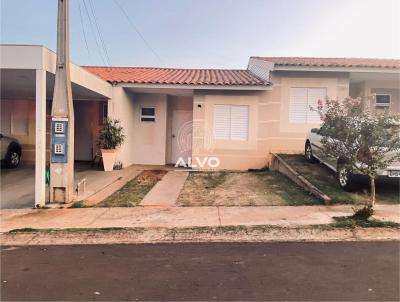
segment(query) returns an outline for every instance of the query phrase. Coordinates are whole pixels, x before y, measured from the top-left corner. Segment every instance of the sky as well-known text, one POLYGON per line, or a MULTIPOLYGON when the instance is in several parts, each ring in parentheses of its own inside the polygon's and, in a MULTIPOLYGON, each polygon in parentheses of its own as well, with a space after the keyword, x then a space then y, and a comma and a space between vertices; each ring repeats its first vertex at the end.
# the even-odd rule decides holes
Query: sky
MULTIPOLYGON (((182 67, 180 68, 246 68, 249 56, 381 57, 386 58, 400 58, 400 0, 178 0, 70 0, 70 37, 71 61, 81 65, 182 67)), ((40 44, 56 50, 57 0, 0 0, 0 42, 10 44, 40 44)))

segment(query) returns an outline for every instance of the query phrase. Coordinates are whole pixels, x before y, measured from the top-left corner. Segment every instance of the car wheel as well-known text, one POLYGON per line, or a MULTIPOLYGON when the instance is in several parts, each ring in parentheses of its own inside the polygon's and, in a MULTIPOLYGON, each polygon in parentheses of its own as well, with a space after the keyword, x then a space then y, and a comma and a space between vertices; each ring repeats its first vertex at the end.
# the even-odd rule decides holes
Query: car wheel
POLYGON ((15 148, 10 149, 7 154, 5 159, 5 163, 7 167, 12 168, 16 168, 19 166, 21 157, 21 153, 19 149, 14 147, 15 148))
POLYGON ((337 173, 337 177, 338 183, 341 188, 346 191, 353 191, 354 189, 354 176, 352 173, 351 167, 347 164, 343 163, 339 163, 341 164, 338 164, 337 173))
POLYGON ((313 163, 315 163, 317 161, 315 157, 314 158, 311 145, 308 141, 305 145, 305 158, 308 162, 313 163))

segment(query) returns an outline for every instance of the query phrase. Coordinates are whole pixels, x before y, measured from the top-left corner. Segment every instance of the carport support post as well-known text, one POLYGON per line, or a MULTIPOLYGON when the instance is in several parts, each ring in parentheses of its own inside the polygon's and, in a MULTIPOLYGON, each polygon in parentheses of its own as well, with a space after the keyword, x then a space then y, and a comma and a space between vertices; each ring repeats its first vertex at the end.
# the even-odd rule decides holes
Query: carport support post
POLYGON ((46 189, 45 182, 46 156, 46 70, 36 70, 36 101, 35 105, 36 124, 35 147, 35 207, 41 207, 45 206, 46 189))

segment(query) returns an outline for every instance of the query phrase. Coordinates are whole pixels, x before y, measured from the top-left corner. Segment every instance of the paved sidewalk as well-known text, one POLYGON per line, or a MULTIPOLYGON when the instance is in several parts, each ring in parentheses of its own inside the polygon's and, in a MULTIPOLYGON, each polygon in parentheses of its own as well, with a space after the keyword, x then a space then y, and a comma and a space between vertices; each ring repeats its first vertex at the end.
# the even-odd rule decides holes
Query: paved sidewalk
MULTIPOLYGON (((105 184, 96 191, 91 194, 87 194, 80 198, 78 196, 77 200, 84 200, 84 204, 88 206, 94 205, 100 202, 105 199, 124 186, 128 182, 137 176, 137 175, 143 171, 137 167, 133 165, 123 170, 118 170, 122 172, 111 182, 105 184)), ((107 171, 102 173, 108 173, 107 171)))
MULTIPOLYGON (((42 209, 0 210, 0 219, 1 223, 0 232, 5 232, 15 229, 29 228, 44 229, 93 228, 167 228, 232 226, 237 225, 251 226, 260 225, 271 225, 292 227, 308 225, 328 224, 333 222, 332 217, 349 215, 353 213, 352 206, 273 206, 269 207, 170 207, 166 208, 152 207, 117 208, 42 209)), ((377 205, 375 219, 397 222, 400 223, 400 205, 377 205)))
POLYGON ((171 207, 176 205, 176 201, 180 193, 189 174, 188 172, 176 171, 169 171, 150 191, 143 199, 140 204, 142 206, 156 206, 171 207))

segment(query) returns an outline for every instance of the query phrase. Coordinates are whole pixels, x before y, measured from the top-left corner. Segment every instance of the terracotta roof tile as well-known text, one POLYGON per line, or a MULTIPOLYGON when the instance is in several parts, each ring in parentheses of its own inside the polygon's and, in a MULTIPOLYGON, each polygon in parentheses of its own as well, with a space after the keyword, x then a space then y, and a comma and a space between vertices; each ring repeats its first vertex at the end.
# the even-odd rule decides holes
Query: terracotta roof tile
POLYGON ((110 82, 148 84, 162 84, 185 85, 217 85, 240 86, 256 86, 269 85, 247 70, 208 69, 184 69, 162 68, 123 67, 106 67, 84 66, 85 69, 95 74, 101 78, 110 82))
POLYGON ((251 58, 272 62, 276 65, 287 66, 311 66, 334 67, 361 67, 384 68, 400 68, 400 59, 389 59, 367 58, 327 58, 305 57, 253 57, 251 58))

